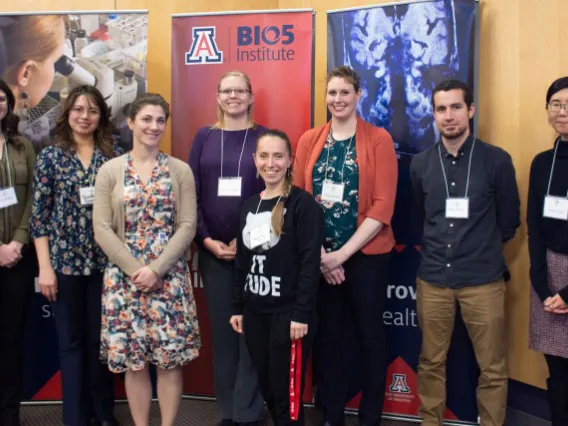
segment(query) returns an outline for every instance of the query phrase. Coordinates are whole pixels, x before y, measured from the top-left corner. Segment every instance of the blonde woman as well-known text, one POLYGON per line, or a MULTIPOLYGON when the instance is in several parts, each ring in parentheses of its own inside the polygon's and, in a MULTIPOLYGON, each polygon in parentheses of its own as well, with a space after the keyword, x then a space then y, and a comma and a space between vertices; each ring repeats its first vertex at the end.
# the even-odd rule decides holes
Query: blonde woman
POLYGON ((221 77, 217 90, 217 122, 198 131, 193 142, 189 162, 195 176, 198 214, 196 241, 199 246, 199 268, 205 290, 213 338, 213 358, 215 393, 222 418, 221 425, 229 426, 236 422, 240 424, 257 424, 263 409, 263 401, 259 391, 257 375, 243 339, 232 331, 230 324, 234 261, 236 253, 236 239, 239 226, 239 213, 244 201, 261 191, 264 186, 257 174, 253 159, 256 141, 267 129, 255 123, 252 116, 254 96, 249 78, 239 71, 231 71, 221 77))
POLYGON ((304 387, 305 370, 313 342, 316 322, 315 305, 320 276, 321 246, 323 242, 323 211, 308 192, 294 186, 291 169, 292 155, 291 143, 287 135, 279 130, 270 130, 258 140, 254 158, 257 169, 266 186, 263 192, 250 198, 243 206, 237 246, 236 273, 234 287, 233 315, 230 322, 236 332, 243 333, 258 373, 261 390, 275 425, 305 424, 301 397, 304 387), (293 385, 294 394, 289 393, 293 385))

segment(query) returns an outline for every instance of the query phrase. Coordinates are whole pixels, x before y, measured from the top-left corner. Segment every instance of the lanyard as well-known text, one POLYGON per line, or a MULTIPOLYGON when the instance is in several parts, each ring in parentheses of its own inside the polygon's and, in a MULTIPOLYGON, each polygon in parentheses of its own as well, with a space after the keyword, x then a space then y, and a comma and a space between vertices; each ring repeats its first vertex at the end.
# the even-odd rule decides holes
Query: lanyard
MULTIPOLYGON (((345 156, 342 167, 341 176, 341 182, 343 185, 344 181, 344 169, 346 161, 353 138, 356 135, 354 135, 350 138, 349 142, 345 156)), ((325 179, 323 180, 327 181, 329 156, 329 152, 332 146, 328 143, 327 151, 327 155, 325 169, 325 175, 324 173, 325 179)), ((332 140, 335 142, 338 142, 334 140, 332 135, 330 135, 332 140)))
MULTIPOLYGON (((559 137, 556 142, 551 168, 549 179, 546 196, 550 196, 550 191, 553 175, 557 153, 558 147, 562 142, 559 137)), ((567 193, 567 197, 568 199, 568 195, 567 193)))
MULTIPOLYGON (((237 177, 240 177, 240 172, 241 162, 244 150, 246 143, 248 131, 249 130, 247 127, 245 134, 241 151, 239 159, 237 175, 237 177)), ((221 130, 221 168, 220 166, 221 172, 221 178, 223 178, 223 173, 224 151, 224 132, 222 128, 221 130)))
MULTIPOLYGON (((263 193, 261 193, 260 196, 260 200, 255 213, 255 217, 257 215, 261 204, 263 200, 263 193)), ((278 204, 280 201, 282 197, 282 195, 280 195, 278 199, 276 204, 278 204)))
POLYGON ((292 341, 291 347, 290 368, 290 387, 289 391, 290 401, 290 418, 294 421, 298 419, 299 409, 302 395, 301 394, 302 357, 302 339, 292 341))
MULTIPOLYGON (((7 141, 5 137, 4 143, 4 147, 3 151, 6 153, 6 157, 7 171, 9 185, 8 188, 11 188, 12 186, 11 178, 10 161, 9 157, 7 141)), ((1 161, 1 157, 0 159, 1 161)))
MULTIPOLYGON (((466 182, 465 197, 467 199, 470 180, 470 176, 472 160, 473 153, 476 141, 476 139, 474 136, 471 150, 469 156, 468 168, 466 182)), ((448 200, 450 198, 449 189, 447 178, 444 166, 442 159, 441 150, 440 146, 442 142, 438 145, 438 149, 440 164, 442 169, 444 180, 447 196, 448 200)))

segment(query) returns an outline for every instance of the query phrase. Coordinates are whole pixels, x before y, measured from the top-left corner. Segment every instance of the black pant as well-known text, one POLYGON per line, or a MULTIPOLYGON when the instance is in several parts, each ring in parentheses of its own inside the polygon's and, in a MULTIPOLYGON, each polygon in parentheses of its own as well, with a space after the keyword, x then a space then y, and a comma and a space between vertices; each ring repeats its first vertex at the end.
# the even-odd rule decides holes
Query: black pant
POLYGON ((564 426, 568 425, 568 358, 559 357, 545 354, 549 370, 549 377, 547 381, 548 385, 548 396, 550 405, 552 426, 564 426))
MULTIPOLYGON (((261 392, 266 402, 275 426, 298 425, 304 425, 304 411, 303 404, 300 399, 298 421, 292 421, 290 414, 290 369, 291 347, 290 328, 292 312, 288 311, 268 314, 261 313, 245 308, 243 324, 245 340, 249 349, 253 362, 257 370, 261 392)), ((301 395, 303 395, 305 380, 305 372, 317 325, 314 314, 308 325, 308 333, 302 340, 301 395)))
POLYGON ((346 281, 340 285, 329 285, 322 279, 318 296, 319 331, 315 341, 314 360, 318 393, 318 401, 324 412, 324 419, 333 425, 342 424, 344 409, 346 403, 348 382, 345 371, 346 359, 345 355, 346 317, 350 315, 353 320, 357 338, 361 346, 362 388, 362 397, 359 408, 359 419, 361 425, 376 426, 380 425, 384 396, 386 368, 386 336, 382 317, 385 308, 388 277, 389 254, 368 255, 358 252, 349 259, 344 265, 346 281))
POLYGON ((57 273, 58 288, 57 299, 52 305, 58 338, 58 348, 61 367, 63 402, 63 421, 66 426, 84 426, 90 423, 91 418, 101 421, 113 419, 114 389, 114 376, 99 359, 101 316, 102 273, 86 276, 70 276, 57 273))
POLYGON ((22 259, 12 268, 0 267, 0 343, 1 347, 0 354, 0 426, 19 426, 19 409, 22 393, 24 333, 27 313, 34 287, 34 280, 37 268, 34 251, 28 248, 24 248, 22 259))

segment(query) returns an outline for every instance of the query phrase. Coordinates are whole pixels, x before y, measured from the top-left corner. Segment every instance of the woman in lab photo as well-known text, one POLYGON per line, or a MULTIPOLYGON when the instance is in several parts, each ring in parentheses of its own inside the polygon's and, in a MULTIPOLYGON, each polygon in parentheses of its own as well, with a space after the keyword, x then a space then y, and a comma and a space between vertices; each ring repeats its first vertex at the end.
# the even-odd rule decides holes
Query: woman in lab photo
POLYGON ((33 292, 34 279, 37 268, 34 251, 29 237, 29 221, 31 206, 32 182, 35 153, 30 141, 18 134, 17 128, 18 118, 14 115, 15 99, 11 90, 4 80, 0 79, 0 194, 0 272, 0 341, 2 345, 0 352, 0 424, 4 426, 19 426, 19 408, 22 395, 24 332, 27 312, 33 292))
POLYGON ((104 276, 100 358, 114 374, 125 372, 125 387, 131 413, 136 426, 148 426, 152 394, 149 365, 157 366, 157 390, 162 426, 174 426, 181 398, 183 381, 182 367, 198 356, 200 341, 195 302, 185 255, 195 235, 197 217, 194 179, 190 167, 184 162, 159 151, 159 144, 164 134, 169 114, 169 105, 160 95, 148 93, 138 96, 130 107, 128 125, 133 133, 133 150, 104 164, 96 179, 94 213, 94 228, 96 240, 109 259, 104 276))
POLYGON ((259 376, 260 387, 275 425, 304 425, 303 405, 301 399, 304 387, 305 371, 316 331, 316 295, 319 287, 321 250, 323 239, 323 212, 308 192, 292 185, 292 148, 288 136, 280 130, 270 130, 258 139, 254 156, 256 167, 265 184, 264 191, 248 199, 241 210, 240 225, 237 237, 237 248, 234 287, 233 312, 230 322, 236 332, 243 334, 259 376))
POLYGON ((16 100, 16 112, 23 108, 33 108, 43 99, 52 85, 55 74, 54 64, 64 54, 65 30, 64 19, 62 15, 24 15, 22 16, 6 16, 0 17, 0 77, 3 77, 12 90, 16 100))
POLYGON ((54 314, 61 371, 63 399, 63 423, 68 426, 85 426, 93 419, 103 426, 116 425, 113 415, 114 395, 114 376, 99 360, 101 313, 101 297, 103 272, 108 260, 95 242, 92 223, 95 177, 104 163, 120 154, 111 136, 113 127, 109 120, 108 108, 100 92, 92 86, 79 86, 71 91, 55 128, 53 144, 41 151, 35 164, 32 209, 30 223, 31 235, 34 240, 39 266, 39 289, 51 304, 54 314))
POLYGON ((232 331, 229 322, 231 314, 232 285, 234 277, 234 262, 236 251, 236 239, 239 226, 239 213, 244 201, 261 191, 264 186, 257 173, 253 160, 256 140, 267 130, 253 121, 254 94, 251 83, 247 75, 239 71, 231 71, 221 76, 217 89, 217 119, 216 124, 199 129, 193 141, 189 161, 195 177, 198 216, 196 240, 199 250, 198 264, 205 292, 212 333, 215 395, 222 419, 220 425, 232 426, 233 422, 255 425, 261 417, 264 404, 258 385, 258 378, 243 338, 232 331))

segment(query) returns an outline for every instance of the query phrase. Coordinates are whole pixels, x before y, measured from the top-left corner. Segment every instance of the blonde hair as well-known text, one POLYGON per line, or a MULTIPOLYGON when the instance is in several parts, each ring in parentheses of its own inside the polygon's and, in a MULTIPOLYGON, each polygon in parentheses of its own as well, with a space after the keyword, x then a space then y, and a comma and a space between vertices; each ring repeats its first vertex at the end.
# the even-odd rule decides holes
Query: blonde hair
POLYGON ((29 15, 21 16, 9 17, 14 21, 9 24, 0 28, 4 39, 5 49, 5 69, 0 70, 0 74, 5 76, 7 83, 13 85, 17 85, 17 77, 20 66, 27 60, 33 60, 39 62, 44 61, 58 46, 62 42, 61 37, 61 29, 64 21, 61 15, 29 15))
MULTIPOLYGON (((272 227, 276 235, 279 236, 283 233, 284 217, 284 209, 285 201, 289 196, 293 186, 293 173, 291 167, 287 169, 284 184, 284 190, 281 198, 272 209, 272 217, 271 221, 272 227)), ((258 149, 259 143, 264 137, 270 137, 268 136, 276 137, 285 142, 287 152, 291 159, 292 155, 292 148, 290 140, 286 133, 277 129, 270 129, 257 139, 255 153, 258 149)))
MULTIPOLYGON (((221 88, 221 84, 224 79, 230 77, 238 77, 242 78, 245 82, 247 89, 251 95, 253 94, 252 87, 249 77, 244 73, 238 70, 234 70, 224 73, 220 79, 217 88, 217 92, 219 92, 221 88)), ((223 128, 224 124, 224 113, 219 104, 217 104, 217 120, 212 127, 218 129, 223 128)), ((251 103, 247 110, 247 114, 249 123, 252 128, 256 128, 256 124, 253 119, 253 104, 251 103)))

